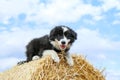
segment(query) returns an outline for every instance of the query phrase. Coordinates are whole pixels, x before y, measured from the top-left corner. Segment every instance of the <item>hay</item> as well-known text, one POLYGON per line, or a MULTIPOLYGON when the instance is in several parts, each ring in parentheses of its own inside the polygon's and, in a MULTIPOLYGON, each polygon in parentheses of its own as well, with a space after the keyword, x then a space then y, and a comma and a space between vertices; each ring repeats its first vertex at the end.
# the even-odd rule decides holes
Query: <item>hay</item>
POLYGON ((70 66, 67 64, 65 59, 63 57, 60 62, 61 63, 56 63, 52 60, 50 56, 46 56, 38 60, 32 61, 28 63, 26 63, 22 65, 16 66, 11 69, 0 74, 0 80, 105 80, 104 76, 102 74, 102 72, 101 72, 93 67, 93 66, 86 61, 82 56, 78 56, 74 55, 73 58, 74 62, 74 66, 70 66))

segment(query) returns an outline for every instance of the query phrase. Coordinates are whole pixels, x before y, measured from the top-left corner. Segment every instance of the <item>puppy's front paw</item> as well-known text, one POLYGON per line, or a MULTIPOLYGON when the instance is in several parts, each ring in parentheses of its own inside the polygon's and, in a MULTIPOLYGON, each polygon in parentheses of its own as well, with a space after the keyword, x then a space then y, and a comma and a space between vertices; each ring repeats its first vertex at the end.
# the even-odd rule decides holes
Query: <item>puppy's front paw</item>
POLYGON ((60 61, 59 57, 57 56, 59 55, 52 55, 52 59, 56 62, 59 63, 60 61))
POLYGON ((74 64, 74 62, 71 56, 69 55, 67 56, 66 57, 67 63, 71 66, 75 65, 74 64))
POLYGON ((38 60, 40 57, 36 55, 37 56, 33 56, 32 59, 33 60, 38 60))
POLYGON ((74 64, 73 59, 69 59, 68 61, 67 59, 67 63, 71 66, 75 65, 74 64))
POLYGON ((60 60, 57 54, 54 50, 46 50, 43 52, 43 56, 47 56, 47 55, 51 56, 51 57, 55 62, 59 63, 60 61, 60 60))

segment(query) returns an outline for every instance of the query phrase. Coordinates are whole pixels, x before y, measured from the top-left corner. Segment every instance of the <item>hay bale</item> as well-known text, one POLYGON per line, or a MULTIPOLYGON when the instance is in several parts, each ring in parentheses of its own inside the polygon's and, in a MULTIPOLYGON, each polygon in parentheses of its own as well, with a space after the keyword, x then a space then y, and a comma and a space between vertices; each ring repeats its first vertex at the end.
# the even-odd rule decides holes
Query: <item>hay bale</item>
POLYGON ((28 63, 23 64, 18 66, 16 66, 11 69, 0 74, 0 80, 105 80, 104 76, 102 74, 102 72, 101 72, 93 67, 93 66, 86 61, 82 56, 78 56, 74 55, 73 58, 74 62, 74 66, 70 66, 67 64, 65 59, 60 56, 61 60, 60 63, 56 63, 52 60, 50 56, 46 56, 38 60, 32 61, 28 63))

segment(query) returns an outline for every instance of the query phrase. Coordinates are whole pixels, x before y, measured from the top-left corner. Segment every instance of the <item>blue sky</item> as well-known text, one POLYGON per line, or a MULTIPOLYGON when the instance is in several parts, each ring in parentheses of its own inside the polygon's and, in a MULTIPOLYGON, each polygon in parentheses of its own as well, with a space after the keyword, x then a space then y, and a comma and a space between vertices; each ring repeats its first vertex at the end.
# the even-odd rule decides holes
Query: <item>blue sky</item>
POLYGON ((49 33, 52 28, 57 25, 65 25, 70 27, 77 32, 78 36, 78 38, 72 47, 70 51, 72 53, 81 54, 87 56, 87 60, 92 64, 99 69, 103 69, 104 68, 106 69, 104 73, 106 76, 106 80, 119 80, 120 78, 120 70, 118 66, 120 65, 119 60, 120 62, 120 57, 119 59, 120 53, 120 22, 120 1, 118 0, 0 0, 0 53, 0 64, 0 72, 4 71, 10 68, 15 65, 18 61, 26 59, 25 58, 25 46, 31 39, 42 36, 49 33))

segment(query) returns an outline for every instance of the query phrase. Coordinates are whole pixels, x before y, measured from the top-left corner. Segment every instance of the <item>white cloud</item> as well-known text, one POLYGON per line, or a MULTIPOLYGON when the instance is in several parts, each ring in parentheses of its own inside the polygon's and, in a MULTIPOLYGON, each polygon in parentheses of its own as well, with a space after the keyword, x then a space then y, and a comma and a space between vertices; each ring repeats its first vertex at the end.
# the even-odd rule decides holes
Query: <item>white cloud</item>
POLYGON ((97 57, 98 59, 105 60, 107 58, 105 54, 98 54, 97 57))
POLYGON ((8 24, 8 19, 11 17, 16 17, 20 14, 23 13, 27 15, 26 21, 35 21, 39 23, 51 23, 68 22, 75 22, 81 18, 81 17, 85 15, 89 15, 98 20, 102 18, 101 15, 101 9, 102 8, 93 6, 90 4, 84 4, 82 1, 82 0, 52 0, 50 2, 46 3, 44 3, 38 0, 20 0, 22 1, 16 0, 1 0, 0 3, 0 16, 1 14, 0 18, 2 22, 3 21, 6 24, 8 24), (23 5, 25 6, 22 6, 23 5))
POLYGON ((100 7, 95 7, 89 4, 84 4, 82 1, 78 0, 56 0, 58 1, 53 0, 53 1, 50 2, 52 3, 47 4, 42 7, 39 8, 41 9, 33 13, 37 15, 35 16, 28 17, 28 20, 35 20, 51 23, 66 22, 75 22, 81 18, 82 16, 87 15, 91 15, 92 17, 96 16, 100 16, 101 15, 101 11, 100 7))
MULTIPOLYGON (((35 6, 37 6, 37 4, 39 4, 39 0, 34 0, 34 1, 33 0, 20 0, 20 1, 19 0, 2 0, 0 1, 0 12, 1 12, 1 14, 3 14, 3 15, 14 16, 14 15, 18 15, 19 13, 22 13, 33 10, 33 8, 35 8, 35 6), (31 7, 31 10, 30 10, 31 7)), ((36 7, 37 8, 37 7, 36 7)))
POLYGON ((106 12, 110 10, 111 9, 115 8, 119 10, 120 10, 120 4, 119 0, 108 0, 110 1, 103 0, 99 0, 102 2, 101 5, 102 6, 94 6, 91 4, 85 4, 83 0, 49 0, 48 2, 44 3, 42 1, 38 0, 19 0, 1 0, 0 3, 0 22, 1 20, 4 24, 8 24, 9 22, 8 20, 12 17, 16 18, 19 14, 24 13, 26 16, 26 22, 30 21, 34 21, 40 24, 41 23, 45 23, 56 24, 62 22, 75 22, 82 18, 85 15, 90 15, 94 21, 98 21, 104 18, 105 17, 103 13, 104 11, 106 12), (25 6, 22 6, 23 5, 25 6))
POLYGON ((2 31, 6 30, 8 28, 4 27, 1 26, 0 29, 2 31))
POLYGON ((98 21, 104 18, 104 16, 98 15, 97 15, 93 17, 93 20, 98 21))
POLYGON ((120 20, 114 20, 116 21, 112 21, 114 22, 111 24, 116 25, 120 24, 120 20))
POLYGON ((114 13, 115 19, 112 23, 114 25, 119 25, 120 23, 120 12, 116 12, 115 15, 114 13))
POLYGON ((77 39, 76 44, 79 46, 73 45, 75 46, 74 51, 77 49, 77 51, 93 51, 91 52, 96 51, 100 51, 109 50, 113 50, 117 47, 119 46, 115 45, 119 42, 115 43, 115 42, 101 36, 100 32, 97 30, 91 30, 86 28, 82 28, 78 30, 77 29, 78 37, 78 41, 77 39))
MULTIPOLYGON (((120 71, 118 70, 119 71, 108 70, 106 74, 106 80, 119 80, 120 78, 120 71)), ((112 65, 111 64, 111 66, 112 66, 112 65)))
POLYGON ((111 9, 115 8, 119 10, 120 10, 120 4, 119 6, 120 2, 119 0, 108 0, 110 1, 104 0, 99 0, 103 2, 102 7, 105 12, 111 9))
POLYGON ((19 60, 20 59, 18 59, 14 57, 8 57, 10 58, 6 58, 0 59, 0 64, 1 62, 0 67, 0 72, 2 70, 3 71, 11 67, 16 65, 19 60))
POLYGON ((0 44, 1 42, 0 49, 0 56, 5 56, 13 54, 17 54, 17 52, 21 53, 22 55, 25 51, 25 45, 33 38, 39 37, 43 35, 44 34, 49 34, 49 30, 48 29, 44 29, 40 28, 41 29, 37 28, 39 29, 31 29, 27 28, 29 29, 23 28, 24 29, 16 28, 11 28, 11 29, 10 33, 9 31, 0 32, 1 36, 0 34, 0 44))
POLYGON ((120 12, 119 12, 114 15, 116 17, 120 17, 120 12))
MULTIPOLYGON (((10 22, 8 20, 12 17, 17 18, 18 15, 22 13, 27 14, 25 15, 29 15, 30 13, 30 15, 35 14, 32 12, 37 12, 35 11, 39 9, 39 5, 38 7, 40 1, 38 0, 33 0, 35 1, 31 0, 0 0, 0 21, 4 23, 4 24, 8 24, 10 22)), ((42 2, 40 5, 41 7, 42 2)))

